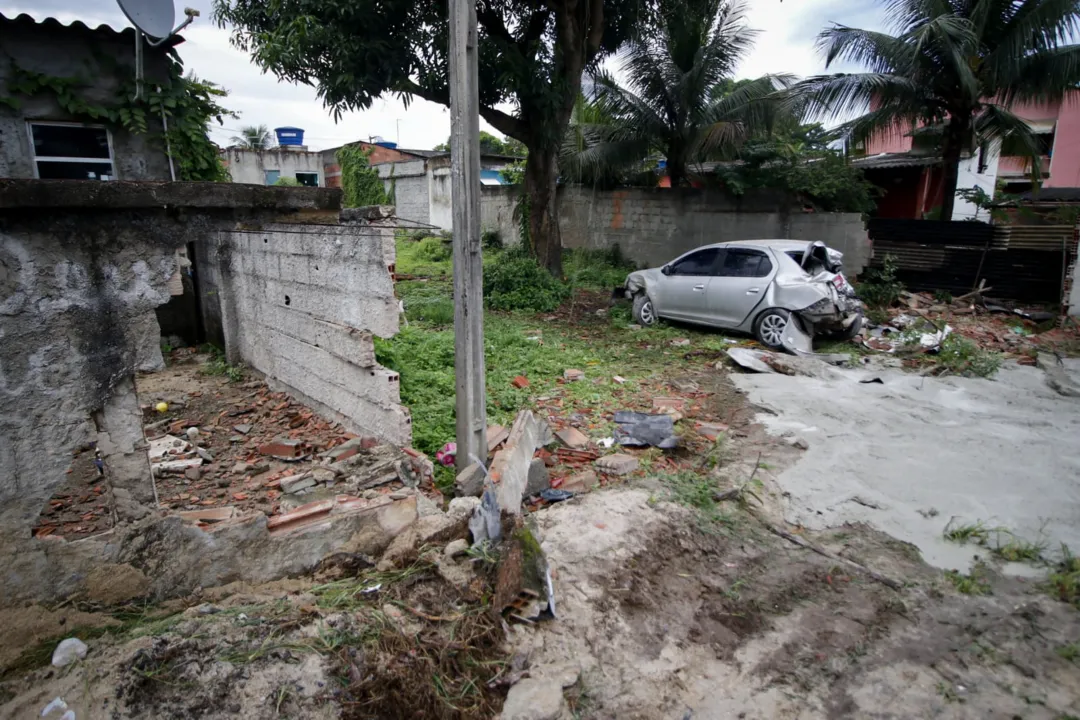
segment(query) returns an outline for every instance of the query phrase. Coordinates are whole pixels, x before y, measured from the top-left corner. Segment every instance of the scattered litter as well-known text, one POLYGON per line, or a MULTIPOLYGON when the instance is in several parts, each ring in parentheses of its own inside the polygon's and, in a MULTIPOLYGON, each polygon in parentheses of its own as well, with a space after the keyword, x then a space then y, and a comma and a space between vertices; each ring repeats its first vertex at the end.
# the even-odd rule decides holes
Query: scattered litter
POLYGON ((452 442, 447 442, 441 449, 436 452, 435 458, 437 462, 445 467, 449 467, 454 465, 456 457, 456 443, 452 442))
POLYGON ((690 346, 690 340, 686 338, 679 338, 671 340, 669 344, 674 347, 690 346))
POLYGON ((549 503, 555 503, 568 500, 574 497, 575 493, 570 491, 559 489, 548 489, 541 492, 540 495, 541 499, 549 503))
POLYGON ((865 379, 858 381, 862 384, 885 384, 881 377, 874 377, 872 378, 865 379))
POLYGON ((469 529, 473 537, 473 545, 475 546, 485 541, 496 543, 501 539, 501 530, 500 511, 497 498, 493 490, 489 487, 484 490, 480 506, 476 507, 472 517, 469 521, 469 529))
POLYGON ((169 407, 167 403, 163 402, 158 402, 155 406, 155 410, 159 413, 164 413, 168 411, 169 407))
POLYGON ((382 586, 382 583, 377 583, 377 584, 370 586, 361 589, 361 594, 368 594, 376 592, 380 590, 382 586))
POLYGON ((86 657, 88 650, 87 645, 77 638, 67 638, 59 643, 55 649, 51 661, 53 666, 58 667, 63 667, 82 659, 86 657))
POLYGON ((56 710, 63 711, 68 709, 67 703, 61 697, 56 697, 44 707, 41 712, 40 717, 45 717, 56 710))
POLYGON ((617 427, 615 431, 615 439, 621 446, 654 446, 663 449, 671 449, 678 446, 678 440, 674 433, 674 422, 672 416, 667 414, 657 414, 653 415, 629 411, 617 411, 614 416, 617 427))
POLYGON ((623 384, 626 382, 626 378, 616 375, 612 377, 613 382, 617 384, 623 384))
POLYGON ((606 449, 610 449, 614 445, 615 441, 615 437, 608 437, 597 440, 597 444, 606 449))

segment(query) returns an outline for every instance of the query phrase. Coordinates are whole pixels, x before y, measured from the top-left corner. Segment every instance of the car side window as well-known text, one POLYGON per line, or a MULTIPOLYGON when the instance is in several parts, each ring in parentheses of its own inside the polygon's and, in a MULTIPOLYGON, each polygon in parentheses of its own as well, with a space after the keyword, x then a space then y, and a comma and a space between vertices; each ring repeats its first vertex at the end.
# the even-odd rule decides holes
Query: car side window
POLYGON ((747 277, 751 278, 766 277, 771 273, 773 266, 768 256, 762 251, 750 249, 729 249, 719 270, 718 275, 728 277, 747 277))
POLYGON ((670 267, 670 274, 678 276, 708 276, 713 275, 720 251, 714 247, 698 251, 684 257, 674 263, 670 267))

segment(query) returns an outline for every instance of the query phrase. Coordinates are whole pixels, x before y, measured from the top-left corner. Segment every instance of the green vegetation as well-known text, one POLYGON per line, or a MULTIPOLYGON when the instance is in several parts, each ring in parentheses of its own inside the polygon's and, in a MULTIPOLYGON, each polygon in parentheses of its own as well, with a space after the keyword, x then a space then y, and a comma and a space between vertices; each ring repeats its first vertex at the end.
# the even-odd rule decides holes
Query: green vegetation
POLYGON ((988 595, 992 593, 989 581, 987 568, 981 563, 976 563, 968 576, 956 570, 945 571, 945 576, 953 585, 958 592, 968 595, 988 595))
POLYGON ((519 251, 503 252, 499 262, 486 266, 484 274, 484 295, 486 306, 498 310, 529 310, 539 312, 549 312, 557 309, 562 302, 569 297, 569 290, 565 283, 545 271, 534 258, 519 251))
POLYGON ((452 245, 441 237, 427 237, 419 241, 414 251, 414 255, 418 260, 435 263, 439 263, 449 261, 452 256, 452 245))
POLYGON ((1080 642, 1076 642, 1061 646, 1056 649, 1057 654, 1063 658, 1071 662, 1076 662, 1080 661, 1080 642))
POLYGON ((1074 556, 1067 547, 1063 546, 1061 560, 1054 567, 1047 580, 1046 590, 1054 597, 1075 607, 1080 610, 1080 557, 1074 556))
POLYGON ((885 254, 880 267, 867 268, 863 273, 856 287, 859 298, 871 309, 880 310, 890 307, 898 301, 904 289, 903 285, 897 278, 898 266, 895 256, 885 254))
POLYGON ((981 349, 975 342, 956 333, 951 333, 944 340, 936 357, 937 362, 954 374, 967 376, 990 377, 999 370, 1003 361, 1001 353, 981 349))
POLYGON ((211 357, 199 371, 203 374, 213 376, 227 376, 231 382, 237 382, 243 379, 244 369, 242 365, 232 365, 227 362, 223 349, 210 344, 206 344, 201 349, 205 352, 209 353, 211 357))
POLYGON ((233 143, 242 148, 256 150, 265 150, 271 148, 274 142, 272 133, 265 124, 256 126, 243 126, 240 130, 240 135, 234 136, 231 139, 233 143))
POLYGON ((359 145, 345 145, 338 150, 337 159, 341 169, 341 178, 343 194, 343 206, 348 208, 387 204, 389 200, 383 182, 378 173, 369 163, 370 150, 365 150, 359 145))
POLYGON ((274 182, 274 186, 291 187, 298 187, 302 184, 294 177, 281 176, 274 182))

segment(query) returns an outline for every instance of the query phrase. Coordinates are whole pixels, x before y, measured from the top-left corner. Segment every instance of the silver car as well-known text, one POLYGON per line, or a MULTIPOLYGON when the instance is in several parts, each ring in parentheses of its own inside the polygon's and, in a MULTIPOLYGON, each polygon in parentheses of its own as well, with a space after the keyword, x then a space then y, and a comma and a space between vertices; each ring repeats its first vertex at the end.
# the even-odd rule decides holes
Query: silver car
POLYGON ((862 306, 842 272, 842 254, 820 243, 794 240, 752 240, 718 243, 697 248, 658 268, 637 271, 626 277, 625 296, 633 301, 633 320, 644 327, 652 325, 662 318, 750 333, 771 349, 785 349, 798 353, 811 352, 811 341, 817 334, 850 340, 862 327, 862 306))

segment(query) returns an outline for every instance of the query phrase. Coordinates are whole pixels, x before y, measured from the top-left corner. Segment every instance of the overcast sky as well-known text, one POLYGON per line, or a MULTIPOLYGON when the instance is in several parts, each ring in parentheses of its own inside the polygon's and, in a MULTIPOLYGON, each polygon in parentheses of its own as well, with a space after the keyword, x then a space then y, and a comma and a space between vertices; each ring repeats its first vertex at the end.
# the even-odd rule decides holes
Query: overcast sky
MULTIPOLYGON (((262 73, 243 52, 231 47, 229 30, 219 28, 212 22, 210 0, 176 1, 176 16, 181 19, 184 6, 196 7, 203 15, 182 33, 186 40, 178 49, 186 65, 200 77, 223 85, 230 93, 225 104, 240 114, 239 119, 227 119, 224 129, 215 126, 210 136, 218 143, 226 146, 242 125, 295 126, 306 129, 306 143, 315 150, 377 135, 408 148, 431 148, 449 136, 449 114, 445 107, 417 99, 407 109, 393 97, 378 101, 368 111, 345 114, 337 123, 316 97, 314 88, 278 82, 274 76, 262 73)), ((739 69, 739 78, 782 72, 809 75, 822 72, 825 66, 813 47, 816 34, 831 21, 869 29, 882 28, 881 4, 865 0, 749 0, 749 24, 761 31, 754 50, 739 69)), ((0 13, 10 16, 25 12, 39 20, 51 16, 67 23, 78 19, 91 26, 105 23, 120 30, 129 24, 114 0, 0 0, 0 13)), ((482 128, 492 131, 481 119, 482 128)))

